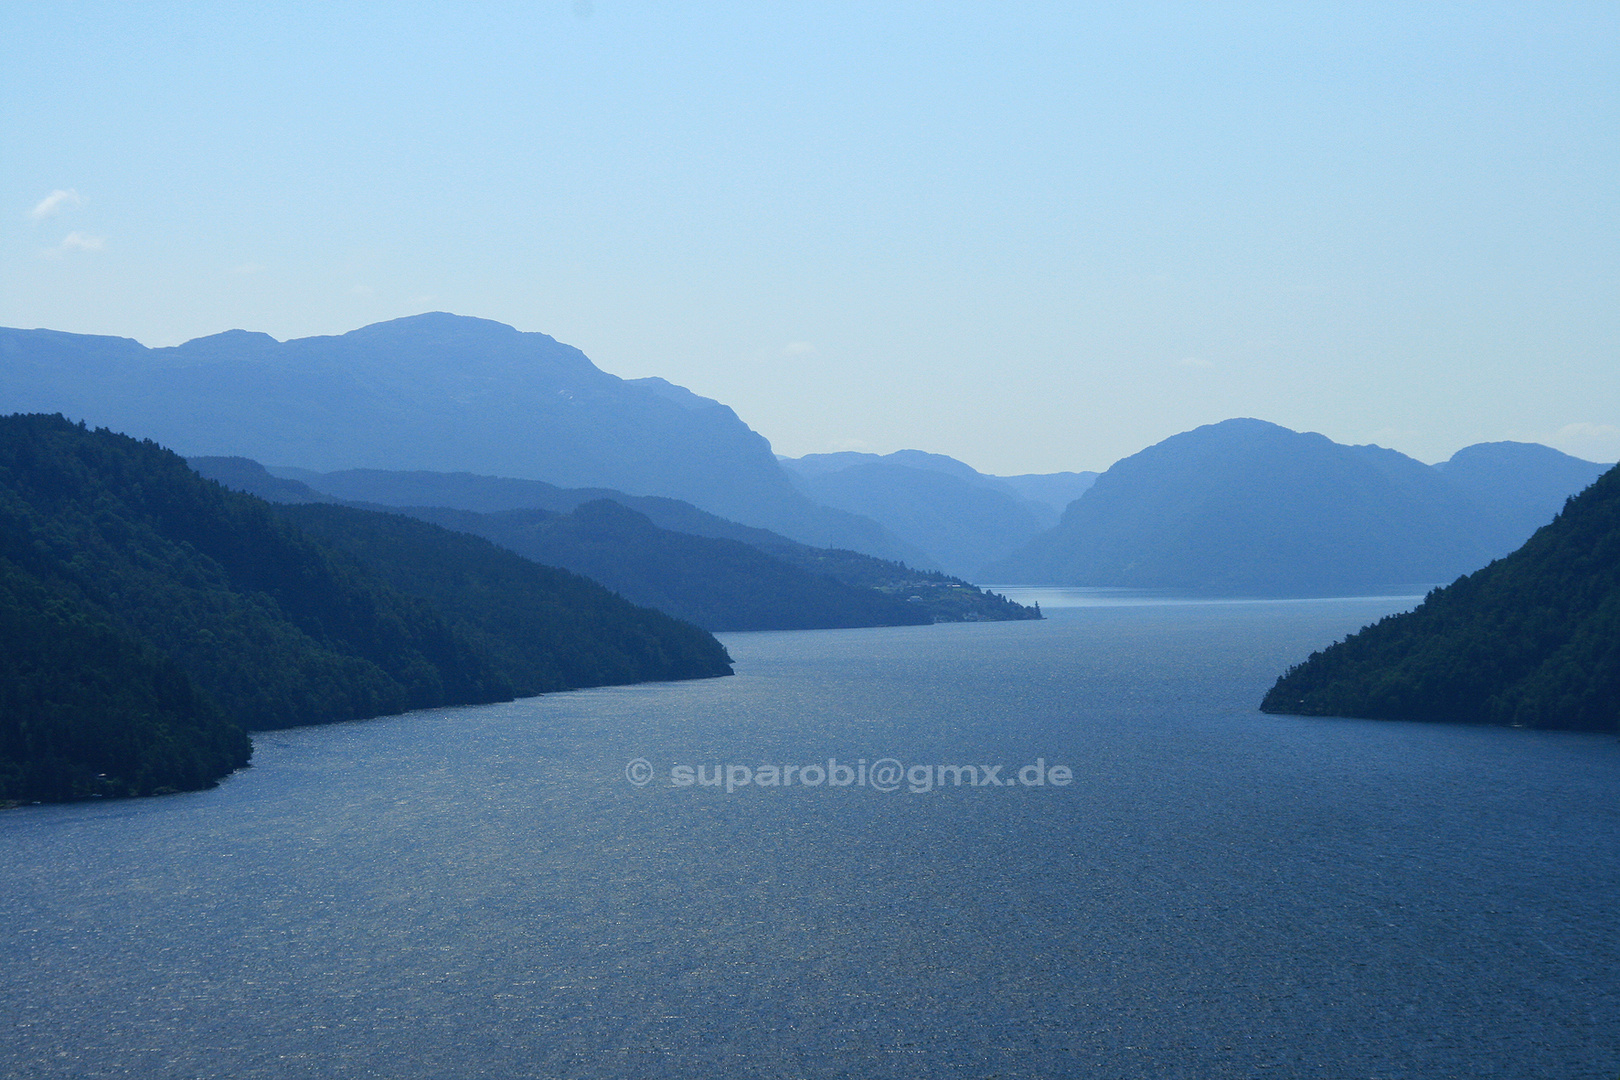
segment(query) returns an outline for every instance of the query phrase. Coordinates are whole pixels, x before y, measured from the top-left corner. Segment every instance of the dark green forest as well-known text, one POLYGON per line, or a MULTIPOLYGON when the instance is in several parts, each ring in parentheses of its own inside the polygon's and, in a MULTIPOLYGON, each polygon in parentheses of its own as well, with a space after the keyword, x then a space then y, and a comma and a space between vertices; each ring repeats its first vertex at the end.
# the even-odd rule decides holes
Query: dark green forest
POLYGON ((137 636, 112 624, 78 601, 69 589, 53 586, 0 559, 0 725, 0 804, 23 800, 56 801, 95 796, 144 795, 203 787, 248 762, 252 749, 247 735, 206 698, 179 666, 137 636))
POLYGON ((1412 612, 1391 616, 1316 654, 1281 676, 1260 707, 1274 713, 1469 722, 1556 729, 1611 732, 1620 730, 1620 469, 1610 469, 1514 553, 1431 594, 1412 612))
POLYGON ((306 533, 354 557, 399 591, 431 601, 456 629, 490 655, 518 682, 518 696, 551 690, 730 673, 729 659, 714 637, 660 611, 631 606, 597 582, 570 571, 538 564, 490 541, 403 515, 322 504, 278 506, 277 510, 306 533))
POLYGON ((566 687, 729 674, 729 657, 712 637, 694 627, 633 606, 588 581, 512 557, 488 544, 404 519, 349 509, 326 533, 344 544, 319 541, 264 502, 199 477, 176 455, 153 443, 72 424, 57 415, 0 417, 0 577, 5 656, 0 694, 0 801, 37 800, 192 789, 210 783, 247 760, 245 731, 353 719, 428 707, 489 702, 566 687))

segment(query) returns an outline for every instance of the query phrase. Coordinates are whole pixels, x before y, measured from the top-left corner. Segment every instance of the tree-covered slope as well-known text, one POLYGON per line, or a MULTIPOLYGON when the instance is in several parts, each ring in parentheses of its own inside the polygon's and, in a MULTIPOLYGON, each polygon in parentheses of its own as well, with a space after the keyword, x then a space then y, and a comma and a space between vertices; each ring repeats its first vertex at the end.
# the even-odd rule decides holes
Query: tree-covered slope
POLYGON ((369 716, 452 702, 501 700, 513 692, 508 679, 455 633, 428 603, 402 594, 308 538, 259 500, 233 493, 194 474, 179 457, 156 445, 103 431, 87 431, 57 417, 17 416, 0 420, 0 556, 146 641, 181 667, 234 721, 251 730, 369 716))
MULTIPOLYGON (((122 716, 129 746, 148 746, 153 761, 196 754, 212 763, 187 781, 183 763, 165 772, 136 761, 118 775, 129 791, 195 786, 238 765, 228 727, 269 728, 372 716, 430 706, 487 702, 572 686, 725 674, 730 664, 719 644, 700 630, 631 606, 598 586, 524 561, 466 538, 411 521, 411 559, 436 566, 442 581, 388 563, 405 545, 345 551, 308 535, 266 503, 204 479, 158 445, 37 415, 0 418, 0 569, 6 574, 8 678, 0 775, 72 776, 67 781, 28 782, 27 791, 84 792, 81 775, 46 762, 75 736, 35 737, 52 725, 99 733, 75 745, 103 742, 122 716), (170 747, 165 734, 190 725, 207 733, 202 742, 227 752, 170 747), (62 641, 83 639, 79 652, 100 657, 82 672, 62 665, 62 641), (510 608, 521 601, 532 609, 516 620, 510 608)), ((344 510, 354 522, 386 516, 344 510)), ((85 770, 99 759, 75 752, 85 770)))
MULTIPOLYGON (((519 695, 551 689, 730 674, 730 661, 723 647, 709 634, 660 610, 631 605, 587 577, 535 561, 464 530, 454 531, 415 517, 332 505, 308 504, 281 506, 279 510, 306 533, 354 557, 401 592, 429 600, 462 633, 499 661, 501 668, 517 681, 519 695)), ((633 513, 607 503, 623 514, 633 513)))
POLYGON ((140 638, 100 618, 63 588, 55 588, 0 558, 0 732, 0 805, 23 801, 58 801, 96 796, 130 796, 200 788, 248 762, 252 749, 246 734, 201 693, 178 666, 140 638))
POLYGON ((1611 469, 1514 553, 1429 595, 1413 612, 1388 617, 1308 659, 1282 676, 1261 704, 1267 712, 1397 719, 1429 719, 1596 731, 1620 731, 1620 470, 1611 469))

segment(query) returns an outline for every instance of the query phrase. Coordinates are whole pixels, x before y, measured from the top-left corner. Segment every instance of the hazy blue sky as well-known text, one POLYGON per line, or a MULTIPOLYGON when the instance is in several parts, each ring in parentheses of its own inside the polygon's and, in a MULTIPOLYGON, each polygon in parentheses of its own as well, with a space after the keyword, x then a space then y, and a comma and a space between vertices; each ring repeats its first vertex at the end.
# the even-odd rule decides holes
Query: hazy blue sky
POLYGON ((337 332, 421 310, 449 310, 553 334, 620 376, 660 375, 730 404, 783 453, 920 447, 999 473, 1096 468, 1188 427, 1243 414, 1438 460, 1471 441, 1524 438, 1604 461, 1620 452, 1620 4, 635 4, 598 0, 593 4, 6 4, 0 14, 0 325, 126 335, 156 346, 240 326, 287 338, 337 332))

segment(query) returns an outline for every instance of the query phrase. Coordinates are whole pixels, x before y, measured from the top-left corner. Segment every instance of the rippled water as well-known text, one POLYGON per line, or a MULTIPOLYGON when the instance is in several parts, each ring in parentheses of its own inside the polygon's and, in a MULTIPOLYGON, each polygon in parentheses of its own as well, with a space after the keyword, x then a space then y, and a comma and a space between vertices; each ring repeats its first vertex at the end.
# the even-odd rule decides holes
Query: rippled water
POLYGON ((143 801, 28 808, 0 814, 0 1075, 23 1077, 614 1077, 618 1076, 1599 1077, 1620 1074, 1620 744, 1613 737, 1265 716, 1253 708, 1278 671, 1406 600, 1183 604, 1089 597, 1041 622, 725 636, 740 671, 735 678, 595 691, 256 737, 255 766, 210 792, 143 801), (672 766, 826 765, 995 765, 1013 784, 910 786, 672 786, 672 766), (1068 786, 1016 784, 1019 769, 1038 760, 1072 769, 1068 786), (654 779, 638 788, 624 768, 645 758, 654 779))

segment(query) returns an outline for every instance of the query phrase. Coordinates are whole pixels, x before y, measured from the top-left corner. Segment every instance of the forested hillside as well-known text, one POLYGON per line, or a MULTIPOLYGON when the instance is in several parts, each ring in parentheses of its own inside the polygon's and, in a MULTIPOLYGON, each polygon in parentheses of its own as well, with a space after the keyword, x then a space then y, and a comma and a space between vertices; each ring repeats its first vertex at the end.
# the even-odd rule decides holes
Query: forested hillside
POLYGON ((1263 711, 1293 714, 1443 720, 1596 731, 1620 731, 1620 470, 1611 469, 1514 553, 1430 595, 1415 611, 1387 618, 1316 654, 1281 677, 1262 702, 1263 711))
MULTIPOLYGON (((520 679, 519 695, 555 689, 730 673, 726 653, 711 636, 659 610, 631 606, 597 582, 570 571, 540 564, 488 540, 405 515, 320 504, 282 506, 278 509, 308 534, 358 559, 399 591, 430 600, 454 625, 520 679)), ((619 514, 633 513, 609 503, 619 514)))
POLYGON ((726 674, 731 668, 722 646, 696 628, 633 606, 588 581, 514 558, 488 545, 412 522, 413 559, 439 565, 443 581, 384 565, 400 546, 344 551, 310 537, 264 502, 200 478, 176 455, 154 444, 37 415, 0 418, 0 568, 5 572, 7 679, 0 740, 0 799, 55 798, 109 791, 132 793, 197 786, 242 763, 240 731, 358 718, 433 706, 486 702, 574 686, 726 674), (126 745, 113 772, 102 758, 120 738, 126 745), (509 608, 529 604, 525 621, 512 622, 509 608))
POLYGON ((139 795, 203 787, 248 761, 252 748, 246 734, 200 693, 180 667, 137 636, 119 628, 79 601, 69 587, 53 586, 0 557, 0 733, 0 804, 23 800, 57 801, 99 795, 139 795))

